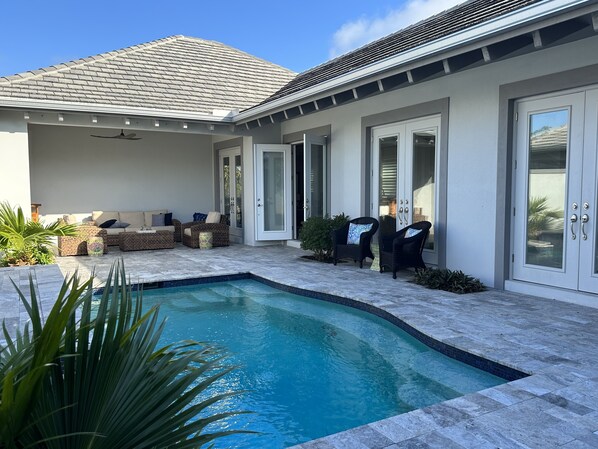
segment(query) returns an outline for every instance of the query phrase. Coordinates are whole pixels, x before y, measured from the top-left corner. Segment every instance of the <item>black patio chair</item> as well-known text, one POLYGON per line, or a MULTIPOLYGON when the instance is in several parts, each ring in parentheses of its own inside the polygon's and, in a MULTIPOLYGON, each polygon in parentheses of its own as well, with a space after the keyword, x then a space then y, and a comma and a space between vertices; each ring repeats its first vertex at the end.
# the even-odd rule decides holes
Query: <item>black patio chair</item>
POLYGON ((427 221, 420 221, 412 224, 392 234, 384 236, 379 235, 380 272, 384 272, 384 267, 391 268, 393 275, 393 279, 396 279, 396 274, 399 269, 404 268, 426 269, 422 256, 423 249, 432 225, 427 221), (415 232, 409 230, 420 230, 417 234, 407 237, 407 235, 415 232))
POLYGON ((335 266, 340 258, 352 258, 355 262, 359 261, 360 268, 363 268, 363 260, 367 257, 374 258, 371 248, 371 239, 378 229, 379 223, 377 219, 370 217, 360 217, 352 220, 340 228, 332 231, 333 251, 333 262, 335 266), (360 234, 358 243, 348 243, 348 237, 351 224, 356 225, 371 225, 370 229, 360 234))

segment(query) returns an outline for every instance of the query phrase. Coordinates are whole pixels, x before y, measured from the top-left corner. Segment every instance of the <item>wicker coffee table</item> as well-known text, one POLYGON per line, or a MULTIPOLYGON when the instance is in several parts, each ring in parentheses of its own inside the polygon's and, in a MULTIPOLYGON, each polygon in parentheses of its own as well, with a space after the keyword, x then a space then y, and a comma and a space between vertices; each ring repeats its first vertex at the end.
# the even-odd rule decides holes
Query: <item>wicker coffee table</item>
POLYGON ((156 249, 167 249, 174 248, 174 233, 171 231, 157 231, 152 233, 142 232, 121 232, 119 235, 119 247, 121 251, 153 250, 156 249))

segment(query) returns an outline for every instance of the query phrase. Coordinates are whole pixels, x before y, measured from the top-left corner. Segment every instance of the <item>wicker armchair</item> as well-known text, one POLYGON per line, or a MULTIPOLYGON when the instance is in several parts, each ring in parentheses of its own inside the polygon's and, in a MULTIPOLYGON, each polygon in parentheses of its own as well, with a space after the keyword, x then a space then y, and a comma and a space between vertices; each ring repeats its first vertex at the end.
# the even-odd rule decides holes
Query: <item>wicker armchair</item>
POLYGON ((333 245, 333 262, 335 266, 340 258, 350 258, 359 263, 360 268, 363 268, 363 261, 367 256, 374 260, 374 255, 371 250, 371 239, 378 229, 379 223, 377 219, 370 217, 360 217, 352 220, 339 229, 333 230, 331 234, 333 245), (360 225, 370 225, 370 230, 361 233, 359 237, 359 244, 348 244, 348 235, 351 224, 360 225))
POLYGON ((83 224, 78 227, 78 236, 58 236, 58 248, 60 256, 66 256, 87 255, 87 242, 90 237, 102 237, 104 240, 104 253, 107 252, 108 239, 106 230, 93 225, 87 225, 83 224))
POLYGON ((199 248, 199 234, 202 232, 211 232, 213 237, 212 247, 229 246, 229 227, 227 223, 227 216, 222 215, 219 223, 205 223, 205 221, 196 221, 184 223, 182 225, 182 241, 185 246, 192 248, 199 248))
POLYGON ((393 274, 393 278, 396 279, 396 274, 399 269, 404 268, 427 269, 422 257, 422 253, 432 225, 427 221, 420 221, 412 224, 392 234, 379 237, 380 268, 380 272, 383 272, 385 268, 390 268, 393 274), (413 230, 420 231, 413 235, 408 237, 408 230, 413 230))

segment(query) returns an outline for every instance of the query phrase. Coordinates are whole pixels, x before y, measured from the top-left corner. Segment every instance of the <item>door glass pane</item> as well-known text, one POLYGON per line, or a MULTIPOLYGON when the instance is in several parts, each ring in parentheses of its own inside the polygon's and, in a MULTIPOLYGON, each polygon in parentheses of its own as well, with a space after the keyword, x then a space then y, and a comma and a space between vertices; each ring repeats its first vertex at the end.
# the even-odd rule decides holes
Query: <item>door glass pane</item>
MULTIPOLYGON (((434 224, 435 220, 435 156, 436 138, 435 131, 413 132, 413 145, 412 204, 412 222, 428 221, 434 224)), ((431 227, 430 233, 424 249, 434 250, 434 226, 431 227)))
POLYGON ((397 173, 398 166, 397 162, 398 154, 398 140, 397 136, 392 136, 379 139, 379 206, 379 211, 380 231, 381 235, 386 235, 396 231, 397 196, 397 173))
POLYGON ((263 151, 263 188, 264 228, 265 231, 283 231, 285 222, 284 191, 284 153, 263 151))
POLYGON ((311 144, 311 156, 310 179, 309 179, 311 195, 310 216, 323 217, 325 213, 324 206, 324 154, 324 149, 323 145, 317 144, 311 144))
POLYGON ((569 110, 564 110, 531 114, 529 120, 528 188, 527 207, 526 263, 546 267, 563 268, 563 249, 565 220, 564 215, 566 196, 566 177, 569 125, 569 110))
POLYGON ((231 201, 230 188, 230 158, 227 156, 222 158, 222 166, 223 188, 223 200, 224 214, 230 218, 231 201))
POLYGON ((237 228, 242 228, 242 173, 241 156, 236 154, 235 159, 235 171, 234 169, 235 177, 235 215, 234 219, 237 228))

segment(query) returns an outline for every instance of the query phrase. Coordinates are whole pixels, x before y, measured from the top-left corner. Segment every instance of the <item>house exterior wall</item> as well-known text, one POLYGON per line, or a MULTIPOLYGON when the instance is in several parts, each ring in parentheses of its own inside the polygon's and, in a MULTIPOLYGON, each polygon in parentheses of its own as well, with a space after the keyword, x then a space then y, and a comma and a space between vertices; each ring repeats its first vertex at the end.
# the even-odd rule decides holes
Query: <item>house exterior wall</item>
POLYGON ((157 132, 135 131, 142 140, 135 141, 92 138, 89 134, 110 135, 115 131, 80 127, 69 127, 42 125, 30 125, 31 196, 37 202, 42 203, 41 214, 52 218, 67 213, 87 215, 93 210, 146 210, 166 208, 173 212, 173 216, 184 222, 191 221, 193 212, 214 210, 214 194, 215 190, 211 136, 157 132))
POLYGON ((12 207, 21 206, 25 215, 30 216, 30 205, 31 201, 29 161, 29 142, 27 128, 27 123, 23 118, 23 113, 0 111, 0 201, 8 201, 12 207))
POLYGON ((497 234, 497 217, 506 215, 505 209, 497 210, 497 198, 506 194, 497 190, 498 176, 506 176, 498 167, 499 152, 506 149, 499 147, 499 92, 502 85, 598 63, 598 36, 584 40, 540 51, 443 77, 402 89, 381 94, 343 106, 282 122, 282 133, 287 134, 323 125, 330 124, 332 129, 331 178, 331 214, 344 212, 352 216, 369 214, 369 174, 366 169, 369 156, 369 145, 360 126, 361 118, 411 107, 445 98, 449 98, 446 211, 446 266, 473 274, 489 285, 502 286, 503 279, 496 279, 495 260, 497 239, 504 239, 504 233, 497 234))

